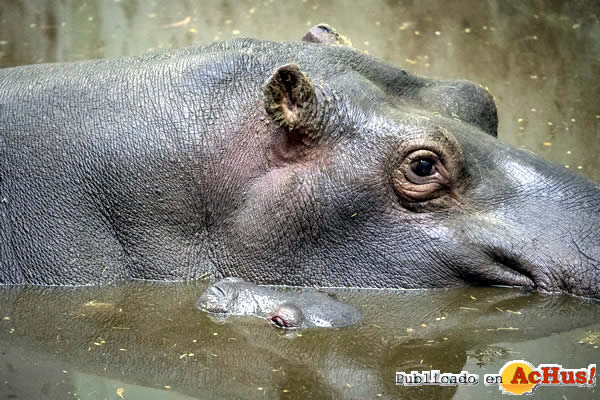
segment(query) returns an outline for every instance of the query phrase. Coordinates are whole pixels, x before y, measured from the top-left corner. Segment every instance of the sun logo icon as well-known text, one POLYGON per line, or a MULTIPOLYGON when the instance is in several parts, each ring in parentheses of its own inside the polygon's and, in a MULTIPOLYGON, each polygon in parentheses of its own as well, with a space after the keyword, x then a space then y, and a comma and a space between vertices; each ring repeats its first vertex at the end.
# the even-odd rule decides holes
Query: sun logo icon
POLYGON ((508 394, 519 395, 527 393, 532 393, 534 388, 537 384, 528 379, 534 371, 534 366, 528 362, 523 360, 514 360, 504 365, 504 367, 498 372, 502 379, 502 383, 499 383, 503 393, 508 394))

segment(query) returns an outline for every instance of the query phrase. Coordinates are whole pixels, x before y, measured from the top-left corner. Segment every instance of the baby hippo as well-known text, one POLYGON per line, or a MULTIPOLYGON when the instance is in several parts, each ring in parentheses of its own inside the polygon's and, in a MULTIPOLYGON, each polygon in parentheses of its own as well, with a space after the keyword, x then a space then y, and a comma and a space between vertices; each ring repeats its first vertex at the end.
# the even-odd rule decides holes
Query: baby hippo
POLYGON ((342 327, 352 325, 360 319, 360 313, 352 307, 337 301, 325 293, 310 291, 300 293, 282 292, 247 282, 239 278, 226 278, 208 287, 196 303, 197 308, 208 313, 225 317, 233 315, 254 315, 268 320, 276 327, 283 329, 300 329, 320 327, 342 327))

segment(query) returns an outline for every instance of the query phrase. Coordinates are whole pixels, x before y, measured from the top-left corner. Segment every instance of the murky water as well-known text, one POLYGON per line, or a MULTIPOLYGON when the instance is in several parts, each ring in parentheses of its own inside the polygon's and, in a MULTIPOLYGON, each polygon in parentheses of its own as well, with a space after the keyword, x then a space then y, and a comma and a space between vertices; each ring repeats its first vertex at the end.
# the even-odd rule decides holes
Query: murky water
MULTIPOLYGON (((338 298, 360 309, 364 318, 358 326, 336 330, 319 330, 286 336, 259 319, 239 318, 220 325, 192 307, 207 282, 183 284, 139 283, 99 288, 0 288, 0 398, 50 399, 329 398, 504 398, 497 387, 403 387, 394 385, 395 371, 436 369, 447 372, 497 373, 508 359, 526 359, 534 364, 558 362, 569 368, 580 368, 600 360, 600 306, 567 296, 547 296, 497 288, 418 292, 337 291, 338 298)), ((550 1, 520 2, 468 0, 455 3, 443 1, 273 1, 186 1, 101 0, 93 1, 16 0, 0 2, 0 67, 137 54, 164 48, 205 45, 215 40, 244 36, 275 40, 298 40, 309 26, 326 21, 351 38, 355 47, 419 74, 443 79, 464 78, 484 84, 495 96, 499 111, 501 140, 527 148, 600 183, 600 7, 596 1, 550 1)), ((537 387, 535 397, 585 399, 600 395, 597 389, 537 387)))
POLYGON ((500 137, 503 141, 524 147, 600 183, 600 15, 600 4, 595 0, 542 0, 522 2, 468 0, 458 2, 397 0, 375 1, 316 0, 288 1, 273 0, 243 1, 222 0, 207 2, 180 0, 165 1, 151 0, 13 0, 0 2, 0 67, 44 62, 67 61, 138 54, 163 48, 205 45, 215 40, 244 36, 272 40, 298 40, 310 26, 326 21, 348 36, 355 47, 416 73, 431 77, 448 79, 461 78, 479 82, 494 94, 499 109, 500 137))
MULTIPOLYGON (((105 399, 273 398, 292 399, 321 398, 410 398, 421 399, 458 398, 503 398, 498 386, 446 387, 404 387, 395 385, 395 371, 435 369, 447 372, 497 373, 507 360, 524 359, 535 364, 556 362, 572 368, 585 367, 600 360, 600 307, 596 304, 565 296, 541 295, 500 288, 471 288, 436 291, 408 291, 338 290, 334 292, 340 300, 357 307, 364 316, 359 324, 348 328, 305 331, 299 334, 284 334, 259 318, 243 317, 218 322, 194 308, 194 302, 209 282, 203 281, 185 284, 163 284, 139 282, 99 288, 36 288, 26 287, 0 288, 0 398, 105 399)), ((589 399, 600 394, 600 388, 568 388, 540 387, 535 390, 536 397, 552 398, 589 399)))

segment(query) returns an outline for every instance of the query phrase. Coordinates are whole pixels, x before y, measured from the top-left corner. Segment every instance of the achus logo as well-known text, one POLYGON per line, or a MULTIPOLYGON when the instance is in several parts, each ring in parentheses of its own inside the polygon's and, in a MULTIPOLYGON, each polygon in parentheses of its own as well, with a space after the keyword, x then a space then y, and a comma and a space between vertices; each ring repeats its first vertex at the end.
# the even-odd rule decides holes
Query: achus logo
POLYGON ((503 393, 515 395, 519 395, 532 393, 537 386, 594 386, 596 381, 596 364, 590 364, 587 368, 573 369, 567 369, 558 364, 540 364, 536 367, 527 361, 523 360, 513 360, 506 363, 501 369, 498 374, 486 374, 484 377, 484 384, 489 385, 498 384, 503 393))

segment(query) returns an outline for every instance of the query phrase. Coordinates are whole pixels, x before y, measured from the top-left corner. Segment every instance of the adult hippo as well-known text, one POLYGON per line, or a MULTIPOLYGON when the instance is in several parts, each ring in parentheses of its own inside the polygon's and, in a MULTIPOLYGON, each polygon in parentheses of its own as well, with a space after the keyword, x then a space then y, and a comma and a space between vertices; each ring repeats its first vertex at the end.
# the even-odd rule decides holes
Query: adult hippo
POLYGON ((345 327, 356 323, 360 318, 360 313, 354 308, 338 301, 327 294, 311 289, 299 293, 278 291, 264 286, 259 286, 234 277, 228 277, 209 286, 196 303, 196 307, 217 317, 225 319, 231 316, 251 315, 266 319, 276 327, 283 329, 300 329, 324 327, 329 328, 345 327))
POLYGON ((246 39, 220 42, 204 48, 176 50, 160 54, 67 64, 38 65, 0 70, 0 282, 7 284, 97 284, 123 279, 185 280, 207 275, 217 278, 235 275, 255 283, 384 288, 433 288, 466 284, 519 286, 600 298, 600 189, 590 182, 536 156, 497 141, 497 110, 489 92, 467 81, 439 81, 419 77, 340 44, 343 40, 327 27, 317 26, 300 42, 278 43, 246 39))

